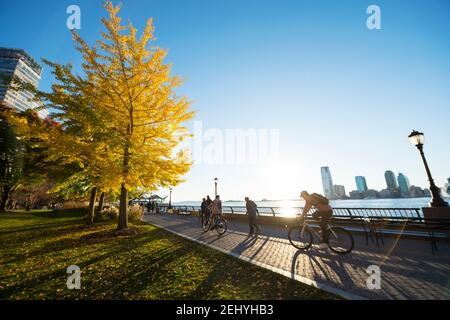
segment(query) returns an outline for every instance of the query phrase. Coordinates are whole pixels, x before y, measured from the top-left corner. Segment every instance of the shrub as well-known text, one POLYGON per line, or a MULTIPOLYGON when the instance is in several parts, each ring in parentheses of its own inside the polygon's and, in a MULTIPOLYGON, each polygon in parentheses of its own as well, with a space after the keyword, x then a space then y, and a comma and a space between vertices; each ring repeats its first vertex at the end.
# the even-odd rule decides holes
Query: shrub
POLYGON ((96 221, 115 220, 117 220, 119 215, 119 210, 115 207, 107 207, 109 208, 105 208, 99 212, 96 216, 96 221))
POLYGON ((143 207, 142 207, 138 205, 135 205, 128 208, 128 217, 129 221, 134 222, 138 222, 142 220, 143 216, 143 207))
POLYGON ((65 203, 64 201, 62 208, 65 209, 75 209, 84 208, 88 207, 88 203, 81 201, 66 201, 65 203))

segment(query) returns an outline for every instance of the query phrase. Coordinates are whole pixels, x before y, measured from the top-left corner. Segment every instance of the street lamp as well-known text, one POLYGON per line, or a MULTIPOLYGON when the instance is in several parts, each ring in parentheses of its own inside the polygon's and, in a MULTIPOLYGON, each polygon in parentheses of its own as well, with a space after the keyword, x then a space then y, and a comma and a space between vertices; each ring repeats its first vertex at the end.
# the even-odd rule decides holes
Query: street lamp
POLYGON ((217 176, 214 180, 215 184, 215 196, 217 196, 217 187, 218 179, 217 176))
POLYGON ((411 143, 417 147, 420 152, 427 174, 430 184, 430 190, 432 194, 432 200, 430 203, 430 207, 449 207, 448 203, 442 199, 440 194, 440 190, 435 184, 433 179, 428 165, 423 151, 424 138, 424 134, 415 130, 414 129, 408 137, 411 143))
POLYGON ((168 189, 170 190, 169 203, 169 204, 168 208, 171 209, 172 208, 171 203, 172 189, 173 188, 168 189))

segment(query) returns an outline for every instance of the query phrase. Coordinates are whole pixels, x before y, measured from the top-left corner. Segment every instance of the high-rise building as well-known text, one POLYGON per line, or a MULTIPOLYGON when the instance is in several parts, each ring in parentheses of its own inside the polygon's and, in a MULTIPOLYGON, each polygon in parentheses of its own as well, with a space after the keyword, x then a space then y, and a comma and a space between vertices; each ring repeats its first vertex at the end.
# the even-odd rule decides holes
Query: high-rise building
POLYGON ((334 197, 339 198, 339 199, 346 198, 347 196, 345 191, 345 187, 342 185, 333 185, 333 193, 334 197))
MULTIPOLYGON (((42 68, 35 60, 22 49, 12 49, 0 47, 0 100, 2 101, 8 106, 19 111, 24 111, 28 109, 34 109, 40 106, 36 103, 28 100, 33 97, 31 93, 22 91, 17 91, 12 89, 11 84, 12 77, 15 76, 25 82, 30 83, 37 87, 41 78, 42 68)), ((46 115, 47 111, 42 111, 38 113, 42 116, 46 115)))
POLYGON ((444 187, 444 196, 446 197, 450 197, 450 176, 447 180, 447 182, 444 187))
POLYGON ((333 183, 329 167, 321 167, 321 173, 323 188, 325 197, 330 198, 330 199, 334 197, 333 190, 333 183))
POLYGON ((404 174, 400 173, 399 173, 397 178, 400 191, 402 195, 409 195, 409 193, 410 185, 409 180, 404 174))
POLYGON ((386 171, 384 175, 385 175, 386 185, 387 183, 387 189, 394 190, 398 189, 399 187, 397 183, 397 181, 395 175, 392 171, 388 170, 389 171, 386 171))
POLYGON ((356 176, 355 179, 357 190, 357 191, 364 192, 368 190, 368 189, 365 177, 363 176, 356 176))

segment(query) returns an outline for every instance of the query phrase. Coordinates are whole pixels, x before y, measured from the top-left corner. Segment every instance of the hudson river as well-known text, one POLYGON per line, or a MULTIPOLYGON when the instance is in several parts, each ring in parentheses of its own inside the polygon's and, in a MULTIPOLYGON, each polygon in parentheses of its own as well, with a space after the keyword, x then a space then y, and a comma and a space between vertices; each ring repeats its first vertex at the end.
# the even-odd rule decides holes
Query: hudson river
MULTIPOLYGON (((331 206, 337 208, 418 208, 427 207, 430 200, 430 198, 401 198, 399 199, 381 199, 359 200, 335 200, 331 201, 331 206)), ((304 201, 300 200, 269 200, 265 201, 255 201, 259 207, 280 207, 284 208, 295 207, 301 207, 304 205, 304 201)), ((222 206, 245 206, 245 201, 223 201, 222 206)), ((173 202, 173 205, 178 205, 199 206, 202 201, 186 201, 182 202, 173 202)), ((450 203, 450 198, 443 198, 449 203, 450 203)))

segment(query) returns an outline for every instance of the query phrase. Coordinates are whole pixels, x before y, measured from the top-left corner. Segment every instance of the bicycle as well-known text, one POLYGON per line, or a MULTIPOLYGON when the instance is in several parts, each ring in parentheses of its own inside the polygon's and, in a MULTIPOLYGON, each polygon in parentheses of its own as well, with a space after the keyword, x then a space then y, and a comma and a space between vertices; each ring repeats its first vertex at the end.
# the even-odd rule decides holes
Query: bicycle
MULTIPOLYGON (((338 254, 346 254, 352 251, 354 247, 354 240, 350 232, 341 227, 334 227, 327 223, 328 240, 328 247, 334 252, 338 254)), ((296 248, 300 250, 307 250, 312 246, 313 242, 313 235, 316 235, 320 240, 321 238, 320 233, 315 230, 304 220, 300 225, 294 226, 289 229, 288 236, 290 243, 296 248)))
POLYGON ((205 232, 209 231, 212 227, 217 231, 219 235, 223 235, 227 230, 227 221, 220 215, 222 214, 217 214, 214 220, 214 224, 211 217, 210 218, 205 220, 202 226, 203 231, 205 232))

